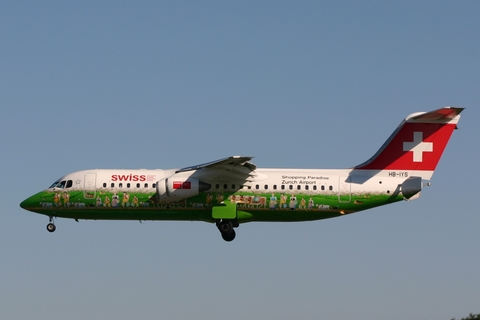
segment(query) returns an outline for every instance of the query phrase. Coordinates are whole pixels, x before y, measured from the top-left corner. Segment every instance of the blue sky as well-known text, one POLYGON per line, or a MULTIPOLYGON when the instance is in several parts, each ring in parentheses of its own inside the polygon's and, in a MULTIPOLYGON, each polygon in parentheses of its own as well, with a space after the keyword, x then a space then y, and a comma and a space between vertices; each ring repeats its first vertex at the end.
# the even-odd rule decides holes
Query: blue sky
POLYGON ((474 122, 479 119, 480 81, 479 3, 475 1, 340 1, 232 1, 163 1, 123 2, 1 1, 0 6, 0 129, 2 210, 0 216, 0 317, 7 319, 222 319, 292 319, 449 319, 479 312, 480 293, 477 191, 480 126, 474 122), (357 165, 370 157, 408 113, 438 109, 450 105, 466 108, 431 182, 418 200, 394 204, 342 218, 306 223, 251 223, 240 226, 234 243, 225 243, 214 226, 203 222, 146 222, 57 220, 55 234, 46 232, 47 217, 21 210, 18 203, 68 172, 93 168, 165 168, 184 167, 234 155, 253 156, 258 167, 339 168, 357 165))

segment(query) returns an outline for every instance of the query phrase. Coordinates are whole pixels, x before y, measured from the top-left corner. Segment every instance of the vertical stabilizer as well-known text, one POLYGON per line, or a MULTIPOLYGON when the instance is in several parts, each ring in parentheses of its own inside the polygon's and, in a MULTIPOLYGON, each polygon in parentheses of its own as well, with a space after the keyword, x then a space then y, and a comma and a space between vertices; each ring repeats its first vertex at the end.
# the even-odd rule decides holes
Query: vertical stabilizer
POLYGON ((414 113, 409 116, 402 122, 374 156, 367 161, 355 167, 355 169, 362 170, 388 171, 395 172, 408 172, 412 175, 418 176, 428 180, 430 179, 457 124, 460 118, 460 114, 464 108, 445 107, 441 109, 428 112, 414 113))

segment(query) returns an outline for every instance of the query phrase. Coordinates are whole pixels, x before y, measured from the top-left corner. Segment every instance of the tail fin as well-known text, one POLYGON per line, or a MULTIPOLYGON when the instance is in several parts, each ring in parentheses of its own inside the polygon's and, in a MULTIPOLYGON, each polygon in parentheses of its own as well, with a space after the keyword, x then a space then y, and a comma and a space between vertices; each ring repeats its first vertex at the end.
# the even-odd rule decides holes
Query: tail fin
POLYGON ((435 111, 415 113, 408 116, 398 127, 377 152, 374 156, 367 161, 354 168, 360 170, 390 171, 395 175, 396 172, 407 172, 410 176, 415 175, 427 180, 430 179, 454 130, 460 118, 460 114, 464 108, 446 107, 435 111))

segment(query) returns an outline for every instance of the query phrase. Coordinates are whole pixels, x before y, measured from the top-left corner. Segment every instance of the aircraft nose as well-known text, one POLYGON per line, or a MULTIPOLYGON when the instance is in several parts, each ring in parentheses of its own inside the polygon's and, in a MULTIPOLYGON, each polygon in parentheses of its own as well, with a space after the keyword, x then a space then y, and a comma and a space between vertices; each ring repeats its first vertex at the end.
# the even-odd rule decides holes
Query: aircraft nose
POLYGON ((28 198, 26 199, 20 203, 20 207, 24 209, 26 209, 28 206, 28 198))
POLYGON ((20 207, 26 210, 30 210, 34 205, 33 200, 32 202, 32 197, 30 197, 26 199, 20 203, 20 207))

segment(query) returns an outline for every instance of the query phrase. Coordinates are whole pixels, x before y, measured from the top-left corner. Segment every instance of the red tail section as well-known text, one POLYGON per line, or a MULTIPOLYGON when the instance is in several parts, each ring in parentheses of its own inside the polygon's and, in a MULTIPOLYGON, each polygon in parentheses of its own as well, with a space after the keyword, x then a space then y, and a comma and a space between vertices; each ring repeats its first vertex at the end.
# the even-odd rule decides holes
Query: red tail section
POLYGON ((457 108, 448 107, 425 113, 416 113, 409 116, 404 120, 390 137, 373 157, 366 162, 354 168, 359 170, 420 171, 425 171, 424 174, 418 174, 425 179, 429 179, 433 173, 454 130, 461 115, 459 115, 463 108, 457 108))

